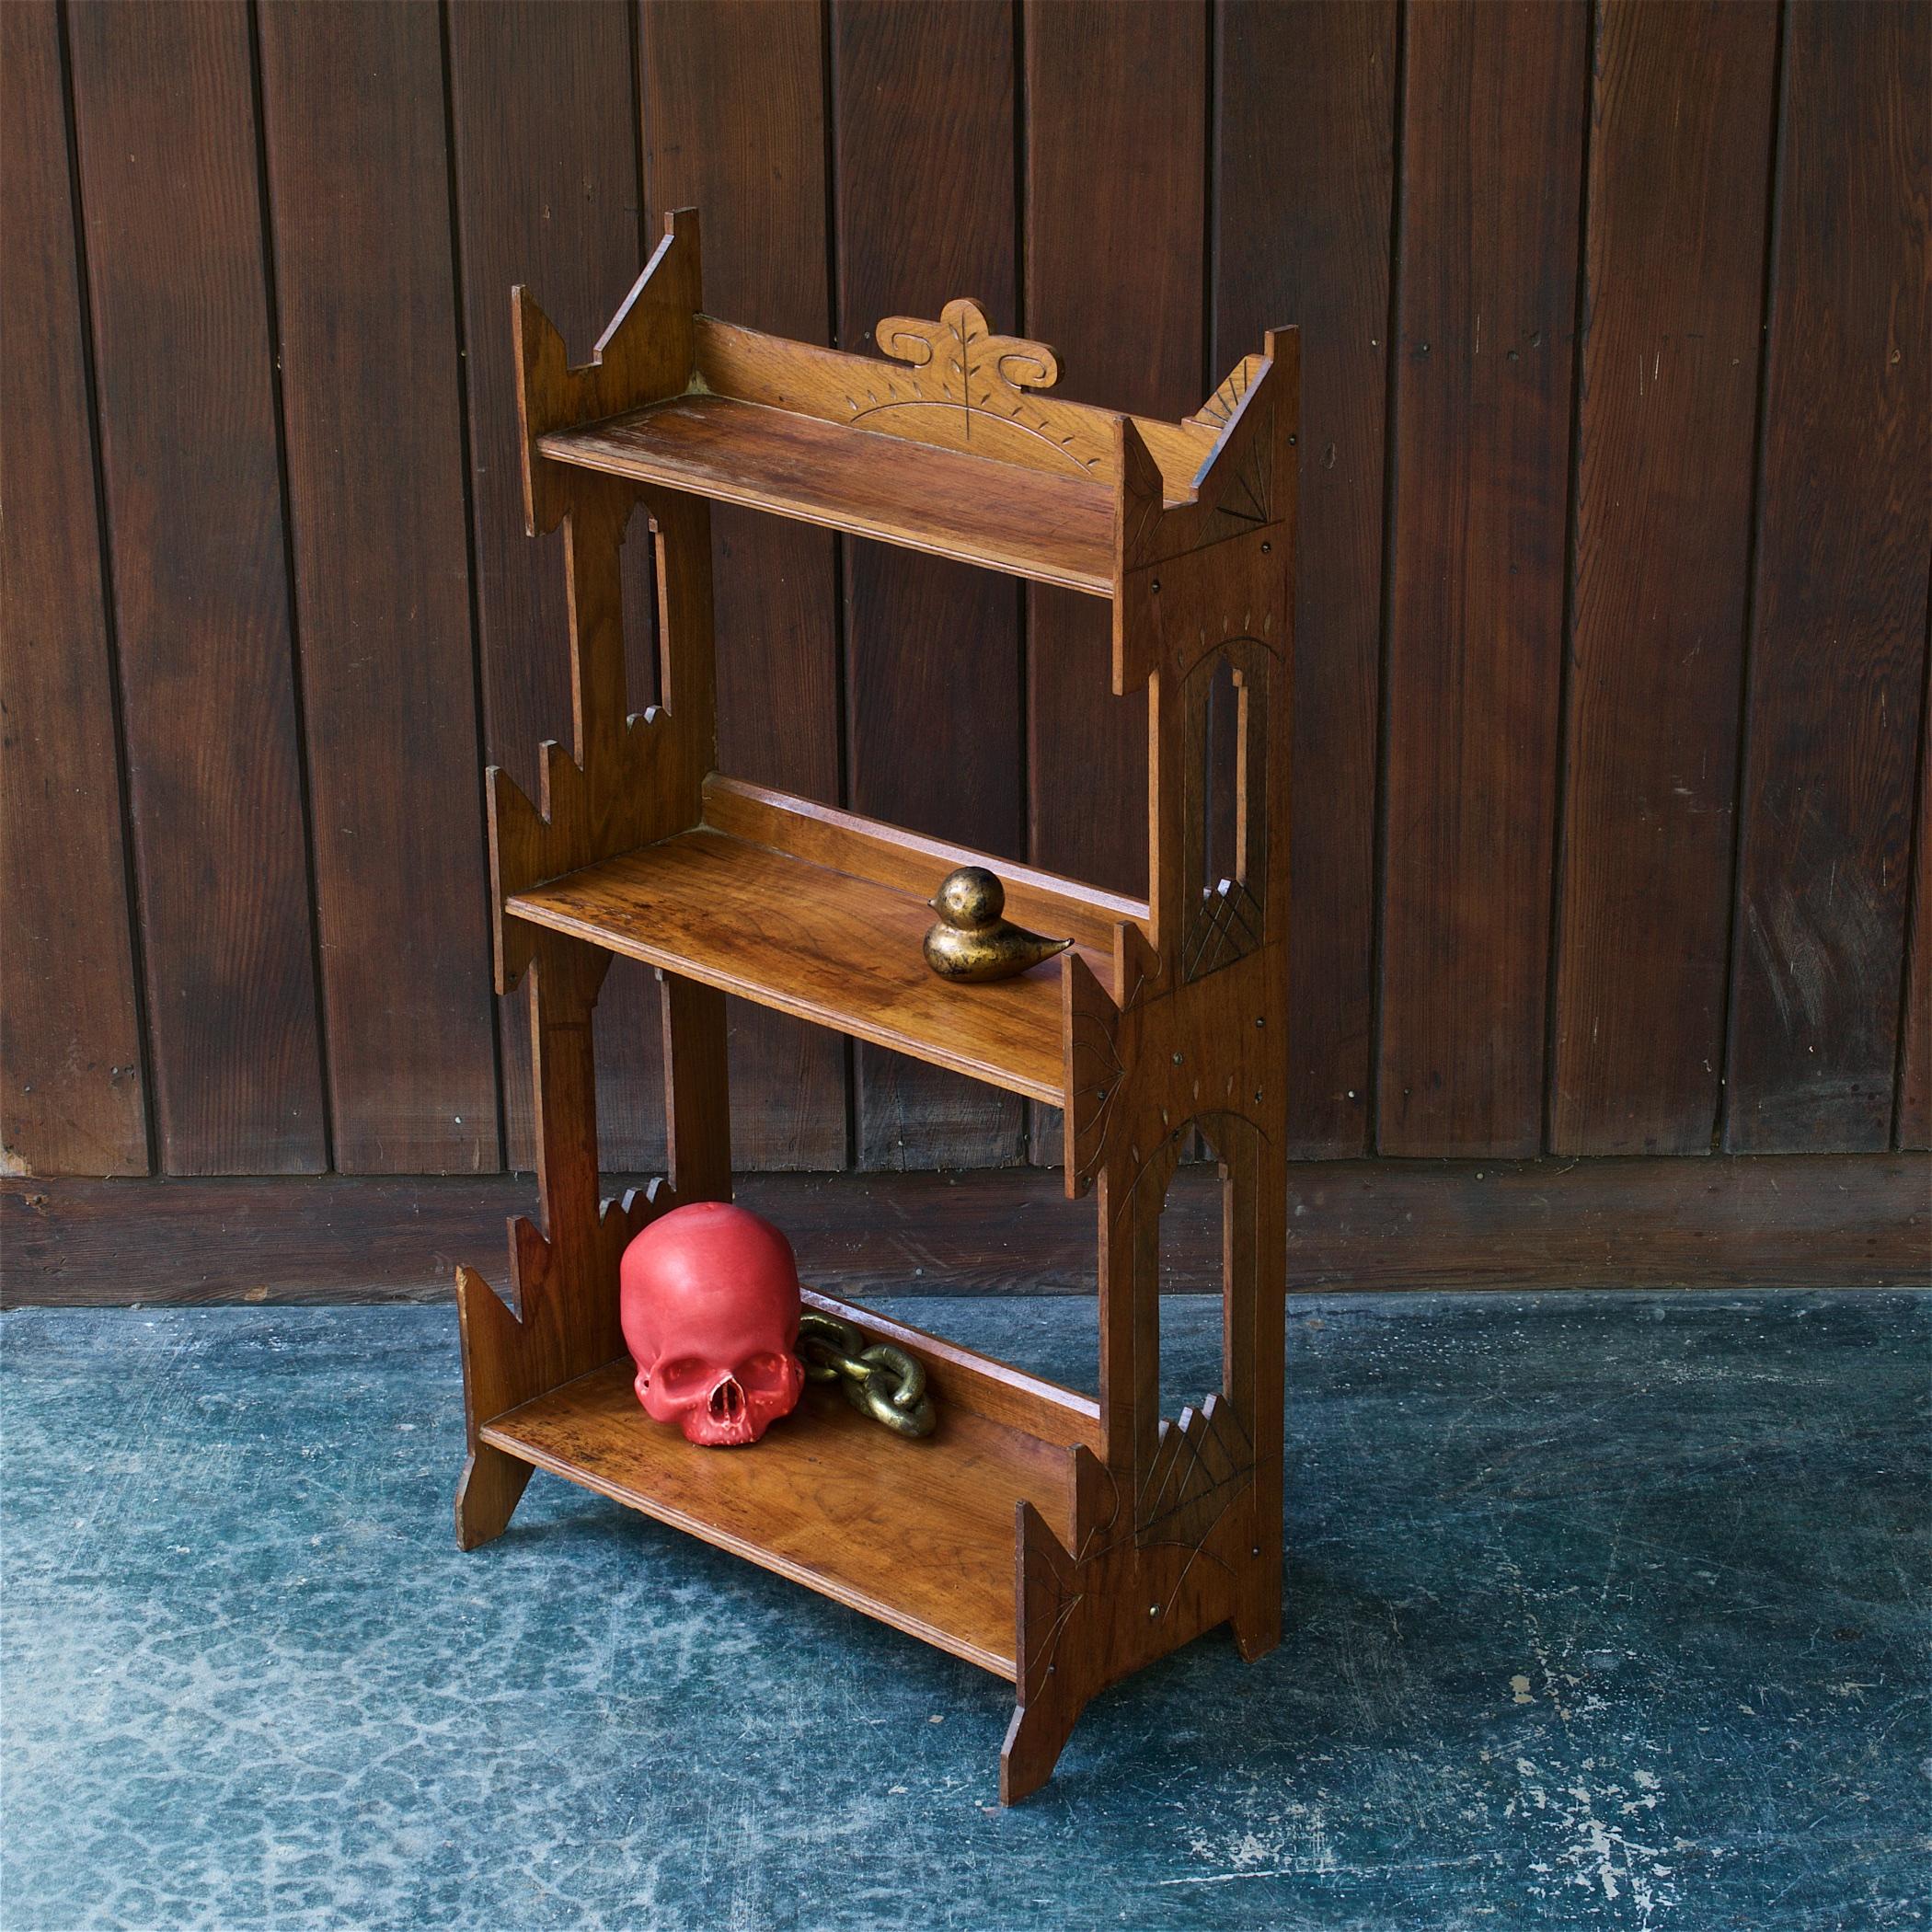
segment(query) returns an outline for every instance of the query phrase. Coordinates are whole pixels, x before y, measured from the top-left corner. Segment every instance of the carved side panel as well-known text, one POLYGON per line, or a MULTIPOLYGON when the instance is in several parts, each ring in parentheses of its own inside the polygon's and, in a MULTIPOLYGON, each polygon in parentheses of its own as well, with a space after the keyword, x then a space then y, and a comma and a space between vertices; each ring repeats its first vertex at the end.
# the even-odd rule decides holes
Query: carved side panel
POLYGON ((1179 971, 1183 981, 1197 982, 1256 950, 1265 940, 1269 891, 1270 822, 1268 773, 1272 751, 1274 652, 1258 638, 1239 636, 1196 663, 1181 685, 1182 784, 1181 842, 1183 924, 1179 942, 1179 971))

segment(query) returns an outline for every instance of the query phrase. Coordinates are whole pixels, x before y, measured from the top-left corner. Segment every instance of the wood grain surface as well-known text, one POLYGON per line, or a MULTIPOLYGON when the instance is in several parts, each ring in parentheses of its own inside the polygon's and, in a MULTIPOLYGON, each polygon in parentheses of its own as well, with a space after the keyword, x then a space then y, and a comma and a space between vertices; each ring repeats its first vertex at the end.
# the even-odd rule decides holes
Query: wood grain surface
POLYGON ((717 396, 688 396, 584 429, 553 433, 543 440, 546 452, 562 461, 646 482, 654 482, 946 558, 959 556, 991 569, 1106 595, 1111 585, 1112 505, 1107 490, 1086 480, 997 466, 978 458, 717 396))
MULTIPOLYGON (((547 310, 579 356, 586 353, 639 268, 658 225, 639 206, 630 35, 621 11, 593 0, 460 0, 449 9, 449 93, 462 307, 479 693, 487 756, 535 795, 541 742, 569 737, 570 701, 564 658, 538 642, 564 635, 565 594, 560 536, 531 541, 524 530, 509 289, 521 282, 543 290, 547 310)), ((594 1018, 600 1055, 600 1137, 613 1162, 639 1169, 662 1158, 656 992, 647 970, 619 960, 605 981, 594 1018)), ((521 989, 500 1003, 498 1018, 507 1165, 526 1168, 533 1159, 528 994, 521 989)), ((627 677, 638 707, 657 691, 650 545, 635 542, 624 549, 627 677)))
POLYGON ((769 1429, 753 1455, 701 1448, 644 1414, 632 1389, 636 1367, 627 1358, 507 1415, 484 1431, 489 1442, 753 1561, 1010 1680, 1014 1673, 1013 1512, 1017 1501, 1036 1495, 1052 1510, 1064 1487, 1061 1454, 1032 1438, 963 1410, 948 1411, 932 1439, 908 1443, 857 1413, 835 1389, 810 1384, 797 1412, 769 1429))
MULTIPOLYGON (((530 790, 542 739, 567 736, 558 538, 522 535, 508 288, 529 285, 582 359, 676 205, 707 216, 707 355, 750 370, 757 329, 870 354, 878 324, 976 296, 996 329, 1061 351, 1060 397, 1187 408, 1275 324, 1299 323, 1308 370, 1293 810, 1293 1150, 1299 1156, 1778 1147, 1829 1152, 1932 1138, 1920 792, 1928 482, 1924 9, 1846 3, 1416 6, 1400 0, 1147 0, 1134 6, 457 0, 421 21, 193 6, 45 7, 10 8, 9 443, 6 807, 5 1160, 25 1169, 300 1170, 345 1163, 531 1160, 525 995, 491 1016, 451 979, 394 1003, 367 991, 405 945, 447 967, 473 949, 482 832, 454 747, 469 736, 530 790), (437 845, 434 891, 374 914, 409 840, 437 845), (380 420, 335 456, 328 428, 380 420), (349 58, 284 58, 339 35, 349 58)), ((1137 885, 1138 814, 1057 809, 1080 770, 1104 793, 1139 757, 1133 698, 1086 707, 1087 600, 721 505, 714 517, 724 770, 1017 861, 1024 854, 1137 885)), ((729 1007, 741 1164, 974 1163, 1050 1154, 1051 1119, 781 1017, 729 1007)), ((619 960, 597 1002, 606 1152, 640 1169, 662 1157, 658 1001, 647 970, 619 960)), ((629 701, 657 692, 650 544, 624 554, 629 701)), ((1200 463, 1194 430, 1137 424, 1173 498, 1200 463)))
POLYGON ((1380 706, 1386 413, 1398 40, 1396 0, 1320 0, 1299 6, 1227 4, 1218 6, 1217 254, 1212 370, 1228 368, 1272 326, 1293 321, 1300 328, 1304 371, 1291 839, 1295 895, 1305 911, 1291 933, 1291 1154, 1299 1158, 1340 1157, 1366 1152, 1374 1039, 1375 814, 1380 706))
MULTIPOLYGON (((1924 1284, 1932 1274, 1932 1168, 1922 1155, 1573 1160, 1323 1163, 1291 1168, 1287 1213, 1290 1294, 1584 1289, 1857 1288, 1924 1284)), ((529 1177, 423 1179, 0 1180, 0 1299, 10 1304, 446 1301, 456 1259, 495 1251, 506 1215, 528 1210, 529 1177)), ((974 1174, 752 1175, 739 1178, 734 1198, 787 1229, 807 1282, 842 1295, 1093 1294, 1092 1216, 1086 1202, 1068 1202, 1055 1174, 1015 1169, 974 1174)), ((1208 1293, 1218 1282, 1222 1214, 1213 1170, 1197 1166, 1175 1178, 1164 1214, 1163 1278, 1170 1293, 1208 1293)))
POLYGON ((1377 1150, 1387 1155, 1534 1154, 1543 1143, 1546 1011, 1568 506, 1567 449, 1576 314, 1577 231, 1588 55, 1581 8, 1456 1, 1408 15, 1395 433, 1396 505, 1388 662, 1377 1150))
POLYGON ((145 1174, 149 1167, 143 1029, 136 983, 118 732, 117 677, 109 629, 71 150, 64 109, 58 9, 49 0, 0 10, 0 62, 9 79, 0 163, 9 191, 0 201, 0 275, 6 292, 6 351, 0 358, 0 409, 13 483, 0 523, 0 924, 8 935, 0 983, 0 1167, 112 1175, 145 1174))
POLYGON ((310 822, 336 1167, 343 1172, 477 1171, 500 1165, 493 1015, 477 990, 489 953, 464 485, 455 296, 448 247, 450 192, 438 23, 426 10, 318 0, 261 12, 261 78, 282 366, 303 372, 284 391, 285 456, 308 753, 310 822), (358 84, 370 72, 395 74, 401 85, 366 94, 358 84))
POLYGON ((1697 4, 1659 8, 1616 0, 1595 14, 1593 123, 1577 454, 1576 544, 1550 1105, 1551 1151, 1577 1155, 1708 1152, 1721 1092, 1738 730, 1761 339, 1757 304, 1762 286, 1778 17, 1774 5, 1697 4))
POLYGON ((1761 512, 1748 697, 1725 1138, 1733 1152, 1884 1147, 1891 1136, 1926 646, 1927 572, 1932 530, 1932 314, 1927 265, 1932 247, 1932 98, 1921 82, 1932 64, 1932 16, 1918 8, 1848 9, 1801 0, 1789 11, 1769 341, 1761 512))
MULTIPOLYGON (((833 0, 831 56, 839 91, 833 157, 838 347, 873 353, 876 323, 893 315, 928 316, 956 294, 977 299, 995 328, 1018 328, 1015 11, 995 0, 833 0)), ((955 562, 900 555, 859 540, 844 546, 847 805, 855 810, 998 856, 1022 857, 1027 853, 1021 640, 1022 589, 1012 581, 955 562)), ((862 1044, 855 1052, 855 1157, 868 1167, 981 1166, 1020 1156, 1024 1117, 1019 1101, 862 1044)))
MULTIPOLYGON (((1057 1103, 1062 1092, 1060 964, 1051 960, 1009 981, 963 987, 938 979, 926 964, 920 944, 934 917, 925 900, 702 828, 513 896, 509 907, 517 918, 585 939, 719 988, 1029 1097, 1057 1103)), ((1096 952, 1089 963, 1110 977, 1111 959, 1096 952)))
POLYGON ((126 774, 141 916, 157 1158, 172 1173, 303 1173, 328 1167, 303 752, 300 736, 277 416, 277 378, 259 173, 249 16, 240 9, 82 9, 68 15, 81 195, 86 214, 101 455, 124 710, 126 774))
MULTIPOLYGON (((823 11, 775 0, 695 8, 678 0, 645 0, 638 19, 647 209, 700 206, 707 226, 707 301, 718 315, 811 343, 830 344, 832 325, 827 194, 823 11)), ((840 634, 836 541, 820 531, 722 506, 713 513, 720 765, 734 775, 832 803, 842 798, 840 634), (775 684, 787 694, 782 708, 766 702, 775 684)), ((850 1052, 844 1041, 771 1011, 733 1002, 730 1007, 734 1144, 742 1164, 763 1168, 837 1169, 847 1161, 846 1087, 850 1052)))

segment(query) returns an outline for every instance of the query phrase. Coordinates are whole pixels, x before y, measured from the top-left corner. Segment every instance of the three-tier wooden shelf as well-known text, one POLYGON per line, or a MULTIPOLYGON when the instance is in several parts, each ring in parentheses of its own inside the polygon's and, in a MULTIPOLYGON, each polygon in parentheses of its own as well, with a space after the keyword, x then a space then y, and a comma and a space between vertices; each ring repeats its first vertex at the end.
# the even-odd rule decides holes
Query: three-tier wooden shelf
POLYGON ((1082 1707, 1095 1692, 1223 1622, 1249 1659, 1277 1643, 1281 1602, 1288 776, 1297 364, 1294 332, 1272 334, 1190 419, 1162 423, 1053 399, 1051 350, 992 333, 972 302, 879 324, 880 361, 779 339, 703 314, 696 216, 682 212, 585 366, 522 289, 514 296, 529 528, 565 528, 575 734, 570 753, 547 744, 538 804, 497 770, 489 776, 498 991, 532 978, 541 1224, 512 1223, 515 1313, 475 1271, 458 1270, 468 1451, 455 1507, 464 1548, 502 1532, 535 1466, 551 1470, 806 1585, 1014 1683, 1018 1708, 1002 1753, 1001 1797, 1013 1802, 1044 1783, 1082 1707), (1067 1192, 1098 1200, 1100 1337, 1098 1401, 820 1294, 807 1298, 926 1361, 941 1421, 924 1443, 889 1433, 819 1386, 754 1449, 698 1449, 638 1407, 618 1319, 618 1257, 637 1230, 673 1205, 731 1194, 724 1002, 729 992, 1062 1109, 1067 1192), (716 770, 710 500, 739 503, 1110 600, 1115 694, 1146 688, 1149 723, 1150 889, 1133 901, 731 778, 716 770), (599 1202, 591 1013, 613 953, 657 967, 662 986, 669 1174, 620 1202, 599 1202), (1172 1419, 1159 1414, 1159 1219, 1169 1179, 1198 1135, 1220 1162, 1224 1207, 1224 1363, 1220 1388, 1172 1419), (978 861, 1000 873, 1012 917, 1076 946, 1013 982, 960 986, 933 977, 920 956, 928 895, 954 865, 978 861), (656 541, 661 701, 638 717, 627 711, 619 546, 647 527, 656 541))

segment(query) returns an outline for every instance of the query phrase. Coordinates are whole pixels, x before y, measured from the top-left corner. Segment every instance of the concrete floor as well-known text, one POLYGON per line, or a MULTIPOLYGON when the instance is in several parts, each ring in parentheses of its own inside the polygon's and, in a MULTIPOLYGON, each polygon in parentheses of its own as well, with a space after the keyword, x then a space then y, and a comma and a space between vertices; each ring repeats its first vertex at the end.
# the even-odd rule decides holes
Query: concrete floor
MULTIPOLYGON (((1894 1927, 1926 1921, 1931 1302, 1903 1294, 1715 1297, 1575 1294, 1297 1301, 1290 1320, 1288 1639, 1251 1668, 1218 1633, 1095 1704, 1042 1796, 1000 1811, 995 1764, 1010 1697, 995 1680, 611 1504, 539 1475, 507 1537, 466 1558, 450 1539, 461 1416, 453 1316, 439 1308, 18 1311, 4 1317, 4 1928, 730 1927, 744 1932, 912 1926, 1040 1932, 1094 1927, 1894 1927)), ((1091 1374, 1092 1304, 1055 1300, 918 1303, 912 1317, 1076 1382, 1091 1374)), ((1168 1305, 1174 1386, 1203 1388, 1219 1342, 1213 1304, 1168 1305)))

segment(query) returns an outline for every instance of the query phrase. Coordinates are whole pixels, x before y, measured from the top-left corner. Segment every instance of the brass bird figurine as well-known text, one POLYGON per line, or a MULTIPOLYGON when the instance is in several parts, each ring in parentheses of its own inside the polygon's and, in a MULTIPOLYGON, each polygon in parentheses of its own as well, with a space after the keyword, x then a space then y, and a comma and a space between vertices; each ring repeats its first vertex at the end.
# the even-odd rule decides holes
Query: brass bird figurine
POLYGON ((966 866, 950 872, 927 904, 940 915, 926 935, 922 947, 928 968, 940 976, 953 981, 983 983, 1012 977, 1071 947, 1072 938, 1051 939, 1004 919, 1005 892, 999 879, 983 868, 966 866))

